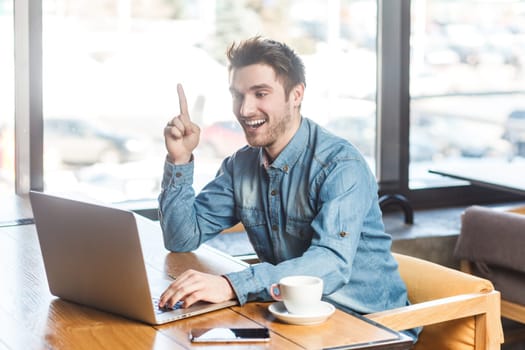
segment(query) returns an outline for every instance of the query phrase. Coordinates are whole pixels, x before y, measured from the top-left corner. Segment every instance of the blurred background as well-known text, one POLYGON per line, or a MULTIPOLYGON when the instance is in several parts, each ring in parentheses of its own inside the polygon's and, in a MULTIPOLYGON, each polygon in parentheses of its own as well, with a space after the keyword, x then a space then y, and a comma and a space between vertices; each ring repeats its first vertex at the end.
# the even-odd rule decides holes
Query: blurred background
MULTIPOLYGON (((176 83, 183 83, 188 97, 191 117, 202 129, 201 141, 196 153, 195 189, 199 189, 214 176, 222 159, 244 144, 244 136, 232 113, 224 51, 233 42, 258 34, 287 42, 305 61, 307 85, 302 114, 358 146, 374 170, 376 166, 377 4, 375 0, 282 0, 43 0, 43 54, 44 178, 46 190, 81 191, 104 201, 119 202, 155 199, 158 195, 165 154, 162 129, 168 120, 179 113, 176 83)), ((472 161, 486 162, 519 161, 525 157, 525 1, 413 0, 411 4, 410 71, 409 188, 430 188, 451 180, 427 173, 430 165, 472 161)), ((0 97, 0 191, 14 192, 14 121, 13 0, 0 0, 0 97)))

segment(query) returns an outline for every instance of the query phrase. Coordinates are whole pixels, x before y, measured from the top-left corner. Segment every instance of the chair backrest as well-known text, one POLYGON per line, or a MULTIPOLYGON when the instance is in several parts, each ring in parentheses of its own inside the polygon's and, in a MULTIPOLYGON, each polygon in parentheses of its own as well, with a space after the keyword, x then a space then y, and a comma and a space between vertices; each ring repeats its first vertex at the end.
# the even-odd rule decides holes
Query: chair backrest
MULTIPOLYGON (((491 282, 485 279, 480 278, 424 260, 400 254, 394 254, 399 266, 400 273, 407 287, 409 299, 413 307, 417 310, 418 304, 441 300, 443 301, 443 309, 436 308, 427 319, 421 319, 422 325, 425 325, 414 348, 429 350, 434 349, 447 350, 479 349, 479 339, 483 337, 481 333, 485 331, 486 324, 482 325, 474 312, 468 317, 454 318, 452 308, 462 307, 460 295, 466 295, 465 302, 469 299, 470 307, 474 307, 475 303, 484 304, 483 297, 492 293, 496 293, 491 282), (437 320, 447 320, 444 322, 433 322, 432 317, 437 320), (450 303, 448 312, 446 302, 450 303), (448 298, 456 296, 458 298, 448 298)), ((499 309, 498 307, 496 321, 498 322, 491 331, 498 334, 490 336, 501 337, 501 325, 499 321, 499 309)), ((486 303, 483 307, 488 307, 490 303, 486 303)), ((405 317, 411 317, 408 312, 405 317)), ((499 344, 499 340, 494 342, 499 344)), ((499 303, 499 294, 497 299, 499 303)))
MULTIPOLYGON (((479 206, 470 206, 462 214, 460 234, 458 238, 454 253, 457 258, 483 263, 489 266, 498 266, 498 267, 525 273, 525 256, 523 253, 523 243, 525 243, 525 216, 520 214, 501 211, 479 206)), ((486 278, 489 276, 482 276, 480 277, 486 278)))
POLYGON ((461 231, 453 255, 462 260, 461 269, 466 272, 491 280, 497 290, 501 292, 502 303, 501 308, 501 315, 522 323, 525 323, 525 279, 525 256, 522 249, 525 244, 525 214, 525 208, 514 208, 508 211, 502 211, 479 206, 471 206, 466 209, 462 216, 461 231))

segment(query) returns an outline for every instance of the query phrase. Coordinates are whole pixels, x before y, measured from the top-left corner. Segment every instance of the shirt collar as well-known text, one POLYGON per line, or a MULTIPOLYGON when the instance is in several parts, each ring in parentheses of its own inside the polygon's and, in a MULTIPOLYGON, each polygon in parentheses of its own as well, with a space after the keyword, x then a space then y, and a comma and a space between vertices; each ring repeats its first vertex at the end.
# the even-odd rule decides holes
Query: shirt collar
POLYGON ((270 160, 262 148, 260 150, 260 155, 261 165, 267 169, 271 167, 280 169, 286 173, 297 161, 306 148, 308 141, 308 134, 309 124, 306 118, 301 118, 301 123, 299 128, 290 141, 274 161, 270 165, 270 160))

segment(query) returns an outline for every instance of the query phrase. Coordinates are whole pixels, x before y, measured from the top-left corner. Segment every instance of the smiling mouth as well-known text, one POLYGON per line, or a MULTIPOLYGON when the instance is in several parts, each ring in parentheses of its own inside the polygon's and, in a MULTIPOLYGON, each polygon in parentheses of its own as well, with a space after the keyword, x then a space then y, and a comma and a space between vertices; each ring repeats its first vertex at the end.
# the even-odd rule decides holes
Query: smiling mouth
POLYGON ((256 129, 266 123, 266 120, 262 119, 257 119, 259 120, 243 120, 243 125, 250 129, 256 129))

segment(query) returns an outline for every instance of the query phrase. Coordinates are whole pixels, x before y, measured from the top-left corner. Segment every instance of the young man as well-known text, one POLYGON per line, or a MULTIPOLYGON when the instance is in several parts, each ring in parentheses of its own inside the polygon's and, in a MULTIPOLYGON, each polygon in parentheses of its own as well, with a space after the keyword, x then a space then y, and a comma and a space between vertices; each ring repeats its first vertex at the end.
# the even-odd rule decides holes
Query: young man
POLYGON ((391 237, 385 233, 378 201, 376 180, 359 151, 347 141, 335 136, 308 119, 302 117, 300 111, 305 89, 305 77, 303 62, 287 45, 255 36, 228 49, 230 90, 233 100, 233 111, 245 134, 248 145, 224 160, 216 177, 196 197, 192 187, 194 160, 192 153, 199 143, 199 127, 191 121, 183 88, 178 86, 180 114, 169 122, 164 132, 166 146, 168 153, 159 201, 161 222, 166 248, 172 251, 191 251, 229 227, 241 221, 261 262, 242 271, 221 276, 210 275, 191 270, 180 275, 161 296, 160 306, 171 306, 181 299, 187 307, 199 300, 217 302, 236 298, 241 305, 251 300, 271 300, 268 287, 285 276, 303 274, 320 276, 324 282, 324 300, 363 314, 408 305, 406 289, 390 251, 391 237))

